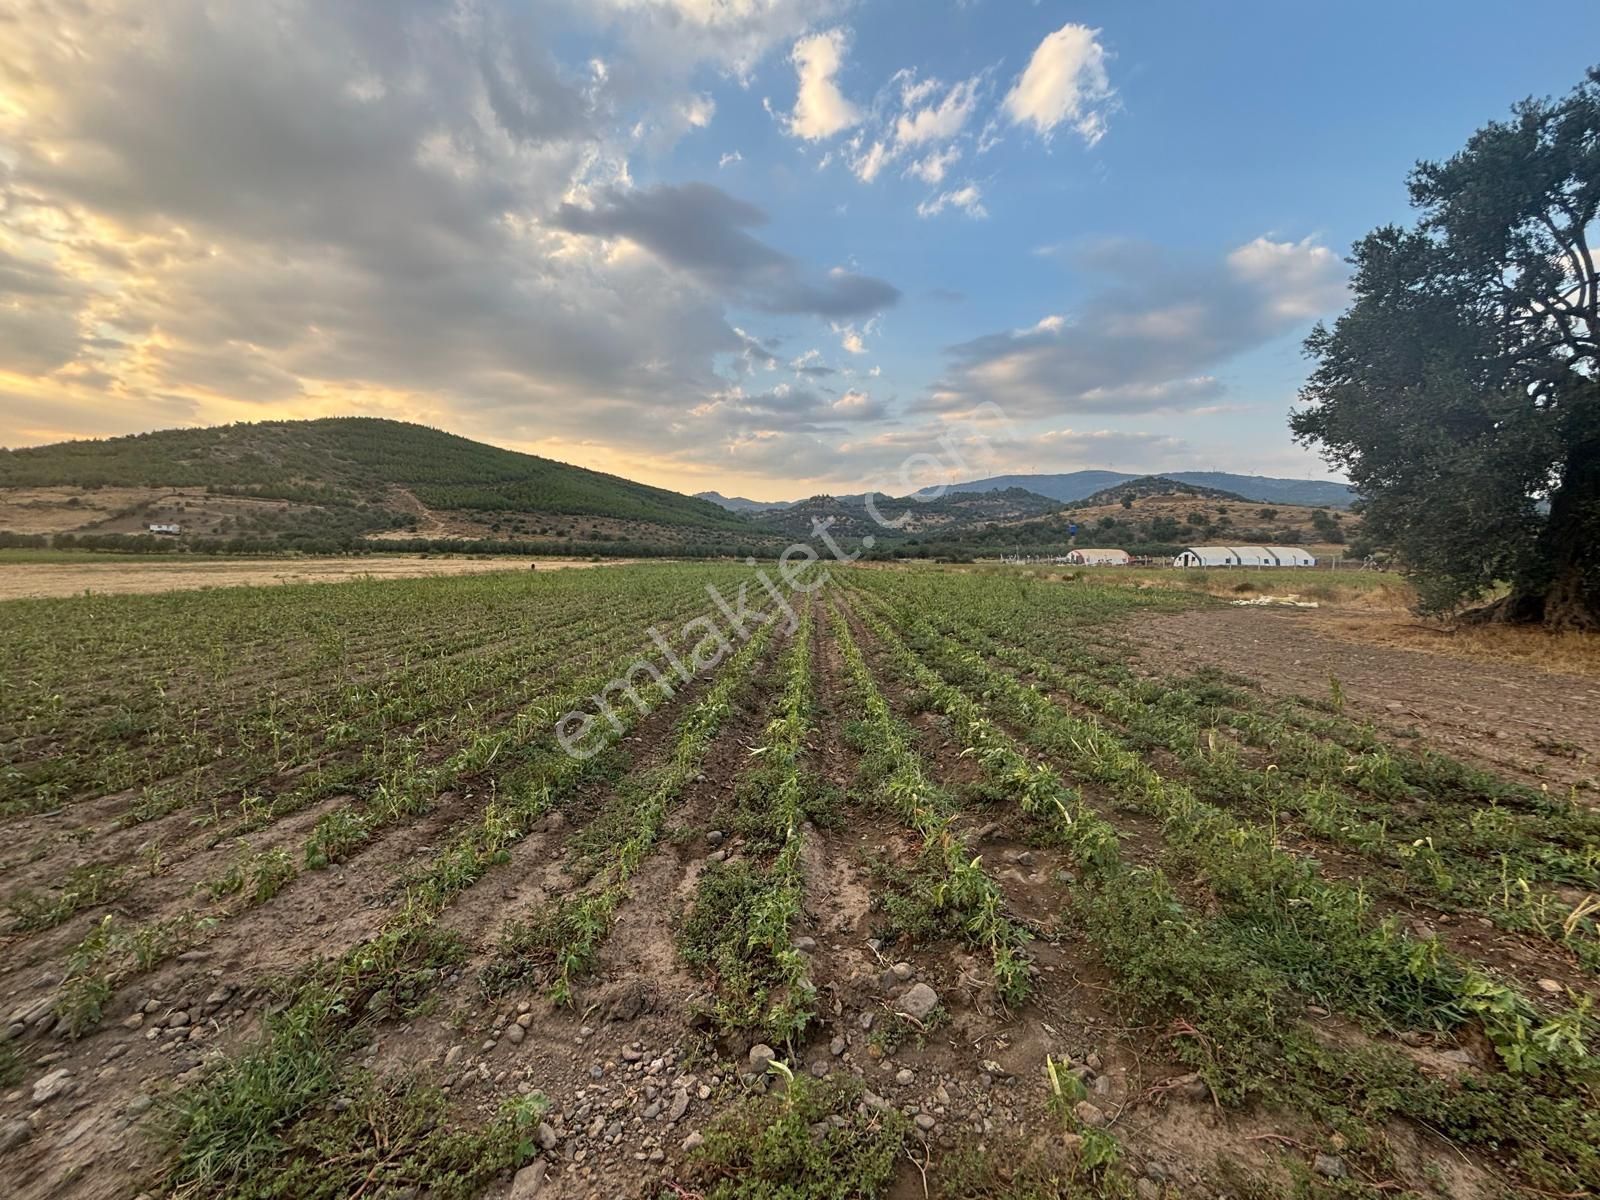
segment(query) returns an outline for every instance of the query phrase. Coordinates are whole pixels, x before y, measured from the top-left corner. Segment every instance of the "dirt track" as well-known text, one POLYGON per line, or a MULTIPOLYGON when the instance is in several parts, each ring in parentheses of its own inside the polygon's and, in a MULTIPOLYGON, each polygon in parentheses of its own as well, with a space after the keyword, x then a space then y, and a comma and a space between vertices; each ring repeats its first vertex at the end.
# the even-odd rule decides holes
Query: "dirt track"
MULTIPOLYGON (((0 600, 71 596, 87 591, 102 593, 148 593, 199 588, 331 582, 360 577, 387 579, 493 571, 528 570, 530 560, 512 557, 486 559, 376 556, 353 558, 324 558, 216 561, 204 562, 129 560, 100 563, 6 563, 0 571, 0 600)), ((538 560, 533 564, 540 570, 616 565, 626 560, 595 563, 583 560, 538 560)))

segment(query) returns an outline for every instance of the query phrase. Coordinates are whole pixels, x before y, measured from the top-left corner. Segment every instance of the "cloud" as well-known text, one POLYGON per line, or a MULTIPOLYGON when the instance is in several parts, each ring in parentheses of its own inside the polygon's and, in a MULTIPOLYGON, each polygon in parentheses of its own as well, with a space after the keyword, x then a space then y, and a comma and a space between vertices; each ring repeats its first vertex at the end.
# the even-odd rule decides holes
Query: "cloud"
POLYGON ((1213 372, 1223 362, 1301 327, 1315 315, 1338 308, 1344 294, 1344 268, 1335 256, 1312 241, 1276 242, 1261 237, 1210 263, 1184 264, 1153 245, 1123 240, 1098 242, 1079 248, 1074 261, 1081 271, 1104 276, 1103 286, 1069 314, 1049 314, 1028 328, 985 334, 949 348, 949 368, 923 399, 923 407, 956 411, 991 401, 1019 420, 1065 413, 1128 414, 1196 409, 1214 404, 1226 389, 1213 372))
POLYGON ((843 155, 853 174, 863 183, 873 183, 888 165, 904 158, 914 159, 903 172, 933 186, 942 181, 950 166, 961 157, 966 125, 982 100, 986 72, 947 85, 936 77, 920 78, 914 69, 897 70, 860 118, 861 129, 846 143, 843 155))
POLYGON ((1003 100, 1003 106, 1012 123, 1031 125, 1036 132, 1048 138, 1060 124, 1066 123, 1091 145, 1099 141, 1106 129, 1106 112, 1113 95, 1106 68, 1106 54, 1098 39, 1099 30, 1069 22, 1043 39, 1003 100))
MULTIPOLYGON (((732 307, 831 320, 863 319, 899 298, 891 284, 852 271, 801 262, 750 234, 762 212, 706 185, 639 190, 630 183, 629 158, 659 152, 713 116, 706 77, 742 71, 800 36, 819 6, 794 0, 547 0, 535 5, 479 0, 439 9, 431 0, 391 0, 379 20, 371 6, 280 0, 258 6, 121 0, 15 0, 7 28, 6 101, 0 115, 0 443, 173 424, 368 412, 429 421, 469 434, 622 469, 680 454, 700 462, 723 452, 715 432, 687 415, 707 397, 779 364, 770 339, 736 327, 732 307)), ((848 425, 863 413, 843 410, 824 419, 848 425)))
POLYGON ((562 204, 550 223, 567 232, 612 238, 625 237, 642 246, 663 261, 689 271, 725 295, 774 313, 806 313, 835 318, 873 313, 898 301, 900 292, 885 281, 835 268, 820 276, 807 273, 797 262, 750 235, 744 229, 766 223, 766 213, 708 184, 696 183, 641 189, 609 188, 592 208, 562 204))
POLYGON ((841 348, 850 354, 857 355, 866 353, 867 349, 862 332, 849 325, 842 326, 835 323, 833 330, 841 336, 841 348))
POLYGON ((1298 242, 1274 242, 1266 237, 1258 237, 1228 254, 1228 265, 1236 277, 1264 288, 1273 294, 1277 315, 1289 321, 1308 320, 1339 306, 1343 302, 1345 289, 1342 265, 1332 250, 1316 244, 1309 237, 1298 242))
POLYGON ((976 107, 980 77, 974 77, 952 85, 938 103, 920 107, 910 103, 895 122, 895 140, 901 147, 911 147, 930 142, 947 142, 959 134, 976 107))
POLYGON ((947 191, 919 204, 917 210, 919 216, 925 218, 935 216, 949 208, 957 209, 974 219, 984 219, 989 215, 982 201, 982 193, 977 185, 970 182, 959 188, 947 191))
POLYGON ((860 120, 860 112, 840 91, 835 78, 842 65, 847 39, 844 30, 837 28, 802 38, 795 43, 791 56, 798 78, 797 98, 788 123, 788 131, 794 136, 808 140, 825 139, 853 126, 860 120))
POLYGON ((739 151, 735 150, 721 155, 718 162, 719 169, 724 168, 741 162, 743 157, 739 151))
POLYGON ((942 182, 950 167, 961 158, 961 151, 959 147, 951 146, 944 150, 932 153, 912 163, 907 169, 907 173, 930 185, 936 185, 942 182))

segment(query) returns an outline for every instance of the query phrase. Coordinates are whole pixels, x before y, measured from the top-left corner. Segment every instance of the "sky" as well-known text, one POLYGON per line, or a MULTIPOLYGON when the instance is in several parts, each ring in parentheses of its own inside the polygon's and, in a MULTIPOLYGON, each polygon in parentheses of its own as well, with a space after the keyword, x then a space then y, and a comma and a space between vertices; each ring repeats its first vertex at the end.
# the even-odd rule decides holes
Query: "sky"
POLYGON ((0 446, 237 421, 361 414, 395 417, 677 489, 785 500, 818 491, 888 490, 1001 472, 1219 470, 1327 479, 1331 472, 1287 434, 1308 330, 1343 307, 1349 246, 1374 226, 1410 220, 1404 177, 1418 159, 1446 157, 1519 98, 1565 93, 1600 54, 1600 5, 1571 5, 1560 38, 1505 3, 1057 2, 1050 0, 255 0, 0 0, 0 446))

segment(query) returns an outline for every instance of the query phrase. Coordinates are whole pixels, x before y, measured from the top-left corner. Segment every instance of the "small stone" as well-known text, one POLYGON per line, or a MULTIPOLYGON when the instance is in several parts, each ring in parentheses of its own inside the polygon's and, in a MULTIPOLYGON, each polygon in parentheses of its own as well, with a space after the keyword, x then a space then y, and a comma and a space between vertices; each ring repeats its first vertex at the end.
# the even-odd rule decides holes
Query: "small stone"
POLYGON ((136 1011, 122 1021, 123 1027, 130 1029, 138 1029, 143 1025, 145 1018, 145 1014, 141 1011, 136 1011))
POLYGON ((908 1086, 915 1080, 914 1072, 908 1068, 901 1068, 896 1075, 896 1083, 902 1086, 908 1086))
POLYGON ((757 1074, 765 1074, 771 1064, 777 1057, 776 1053, 770 1046, 763 1043, 759 1043, 751 1048, 748 1055, 748 1060, 751 1071, 757 1074))
POLYGON ((1345 1165, 1341 1157, 1323 1152, 1319 1152, 1315 1157, 1313 1166, 1316 1173, 1330 1179, 1344 1178, 1347 1174, 1345 1165))
POLYGON ((864 1011, 859 1015, 857 1023, 860 1029, 864 1031, 868 1031, 872 1028, 875 1017, 874 1013, 870 1011, 864 1011))
POLYGON ((166 1023, 168 1028, 176 1029, 185 1027, 189 1025, 191 1019, 188 1012, 183 1010, 178 1010, 170 1015, 166 1023))
POLYGON ((801 936, 793 939, 793 944, 796 950, 808 953, 815 951, 817 944, 814 938, 807 936, 801 936))
POLYGON ((1090 1068, 1093 1072, 1099 1072, 1103 1070, 1103 1060, 1098 1052, 1092 1052, 1084 1058, 1084 1064, 1090 1068))
POLYGON ((458 1044, 450 1047, 447 1051, 444 1060, 444 1066, 447 1068, 453 1066, 464 1051, 464 1046, 458 1044))
POLYGON ((542 1192, 549 1165, 542 1159, 538 1159, 517 1172, 513 1179, 510 1200, 532 1200, 542 1192))
POLYGON ((126 1106, 126 1112, 133 1117, 139 1115, 152 1108, 155 1099, 150 1095, 143 1092, 134 1096, 126 1106))
POLYGON ((1541 991, 1553 995, 1559 995, 1565 990, 1563 985, 1558 981, 1548 978, 1542 978, 1537 981, 1537 985, 1541 991))
POLYGON ((918 1129, 925 1133, 930 1132, 935 1128, 937 1123, 934 1117, 924 1113, 915 1117, 915 1123, 918 1129))
POLYGON ((58 1068, 41 1077, 33 1084, 31 1102, 33 1106, 38 1107, 71 1090, 71 1081, 70 1072, 65 1068, 58 1068))
POLYGON ((519 1024, 513 1024, 507 1027, 505 1035, 506 1039, 514 1045, 519 1044, 523 1041, 526 1035, 526 1031, 524 1027, 519 1024))
POLYGON ((1102 1110, 1090 1102, 1085 1100, 1077 1103, 1074 1108, 1074 1113, 1082 1124, 1092 1127, 1104 1126, 1106 1118, 1102 1110))
POLYGON ((712 830, 707 833, 705 839, 707 844, 712 847, 718 847, 724 839, 724 833, 719 830, 712 830))
POLYGON ((894 964, 890 969, 894 978, 901 982, 907 982, 915 976, 915 969, 909 962, 903 961, 894 964))
POLYGON ((831 1040, 829 1048, 830 1054, 834 1057, 842 1056, 847 1046, 846 1039, 842 1036, 836 1036, 831 1040))
POLYGON ((908 989, 897 1001, 898 1011, 918 1021, 924 1020, 939 1005, 939 998, 934 989, 924 982, 918 982, 908 989))
POLYGON ((685 1115, 690 1103, 690 1098, 687 1090, 679 1089, 675 1094, 667 1115, 668 1123, 675 1123, 685 1115))
POLYGON ((629 1063, 639 1063, 644 1057, 642 1052, 636 1049, 631 1048, 625 1048, 620 1052, 620 1056, 623 1061, 629 1063))
POLYGON ((694 1131, 685 1137, 681 1144, 681 1148, 685 1153, 693 1151, 703 1145, 705 1140, 703 1135, 698 1131, 694 1131))
POLYGON ((809 1065, 809 1070, 812 1076, 819 1079, 826 1077, 830 1069, 829 1062, 825 1059, 818 1059, 812 1061, 809 1065))
POLYGON ((725 849, 717 849, 707 856, 707 861, 713 863, 721 863, 727 860, 728 854, 725 849))

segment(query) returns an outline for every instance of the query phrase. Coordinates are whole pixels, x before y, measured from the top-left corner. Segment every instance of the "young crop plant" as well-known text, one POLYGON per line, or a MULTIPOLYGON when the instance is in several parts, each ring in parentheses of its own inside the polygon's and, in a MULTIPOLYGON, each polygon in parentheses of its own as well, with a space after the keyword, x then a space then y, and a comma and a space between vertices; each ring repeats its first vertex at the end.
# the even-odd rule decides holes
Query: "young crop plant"
POLYGON ((675 728, 670 760, 643 779, 638 802, 632 808, 630 825, 619 830, 607 862, 585 895, 560 899, 519 928, 514 925, 504 941, 498 961, 486 973, 486 983, 498 991, 535 976, 545 981, 557 1002, 572 1003, 572 981, 588 972, 610 928, 617 908, 629 894, 628 882, 661 836, 669 811, 695 777, 708 750, 751 681, 755 665, 766 652, 774 626, 766 623, 723 665, 708 692, 688 710, 675 728))
MULTIPOLYGON (((1202 1073, 1217 1098, 1231 1105, 1253 1097, 1302 1109, 1337 1129, 1353 1148, 1381 1167, 1382 1138, 1373 1139, 1373 1123, 1389 1112, 1450 1130, 1453 1139, 1506 1153, 1524 1177, 1543 1187, 1567 1187, 1600 1178, 1596 1073, 1582 1043, 1588 1018, 1581 1004, 1555 1016, 1533 1016, 1525 998, 1475 969, 1450 959, 1435 942, 1420 942, 1379 927, 1374 942, 1337 969, 1348 982, 1443 989, 1459 1020, 1479 1019, 1495 1039, 1507 1070, 1453 1080, 1417 1079, 1414 1064, 1381 1045, 1345 1050, 1327 1046, 1293 1017, 1304 1003, 1283 956, 1242 935, 1251 925, 1226 911, 1201 919, 1190 913, 1158 869, 1126 867, 1109 847, 1101 857, 1086 861, 1072 911, 1088 939, 1144 1011, 1176 1017, 1174 1048, 1202 1073), (1404 982, 1386 973, 1397 966, 1410 974, 1404 982), (1390 941, 1406 952, 1390 956, 1390 941)), ((1138 784, 1127 799, 1146 808, 1164 781, 1102 726, 1068 717, 1036 691, 937 636, 912 612, 898 608, 898 623, 946 681, 963 681, 953 694, 922 678, 958 728, 980 731, 976 693, 1003 713, 1019 735, 1097 784, 1138 784)), ((1203 859, 1226 876, 1272 859, 1272 842, 1228 825, 1200 844, 1203 859), (1234 842, 1242 858, 1235 867, 1227 857, 1234 842)), ((1287 882, 1278 878, 1258 890, 1264 902, 1296 901, 1287 909, 1309 934, 1324 917, 1338 936, 1368 936, 1327 906, 1338 896, 1282 892, 1287 882)), ((1166 826, 1169 835, 1214 827, 1208 807, 1171 791, 1166 826)), ((1077 827, 1106 823, 1062 787, 1056 819, 1066 845, 1077 827)), ((989 727, 979 760, 1016 781, 1022 779, 992 747, 1011 735, 989 727)), ((897 634, 886 626, 875 631, 892 656, 897 634)))
POLYGON ((744 862, 714 864, 701 874, 696 901, 684 925, 680 942, 685 961, 714 975, 719 995, 713 1016, 725 1029, 758 1029, 776 1044, 793 1044, 812 1020, 815 995, 805 958, 792 944, 792 925, 802 912, 805 780, 800 766, 805 740, 812 727, 812 613, 807 608, 782 660, 783 688, 777 710, 752 758, 761 764, 752 777, 755 791, 767 798, 768 811, 762 824, 771 833, 766 845, 770 858, 758 867, 744 862))
POLYGON ((862 775, 873 782, 877 794, 922 840, 923 859, 931 875, 927 900, 931 910, 946 913, 960 928, 966 942, 989 952, 997 992, 1004 1004, 1017 1005, 1026 999, 1031 989, 1027 958, 1022 951, 1023 933, 1004 913, 1004 901, 999 889, 951 826, 956 812, 949 796, 928 778, 921 760, 912 747, 909 729, 897 718, 881 692, 842 612, 833 610, 832 625, 860 708, 868 748, 862 759, 862 775))
POLYGON ((1586 1017, 1543 1016, 1531 1002, 1477 968, 1400 932, 1395 923, 1370 921, 1367 906, 1357 889, 1320 879, 1314 863, 1283 853, 1266 828, 1237 822, 1222 811, 1197 799, 1186 785, 1163 778, 1115 733, 1057 707, 1043 694, 940 633, 916 615, 902 612, 905 626, 920 649, 969 686, 982 686, 989 701, 1000 705, 1034 744, 1074 765, 1085 777, 1109 788, 1121 802, 1161 818, 1165 837, 1193 862, 1203 863, 1207 882, 1229 912, 1251 953, 1269 962, 1324 1001, 1402 1026, 1432 1025, 1447 1028, 1477 1019, 1508 1066, 1520 1071, 1588 1070, 1586 1039, 1552 1038, 1547 1025, 1587 1027, 1586 1017))
POLYGON ((79 911, 115 900, 127 892, 131 885, 125 868, 111 865, 91 865, 74 868, 70 871, 59 893, 54 894, 25 891, 10 898, 6 905, 14 917, 13 931, 18 932, 34 932, 54 927, 66 921, 79 911))

